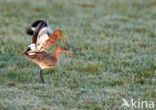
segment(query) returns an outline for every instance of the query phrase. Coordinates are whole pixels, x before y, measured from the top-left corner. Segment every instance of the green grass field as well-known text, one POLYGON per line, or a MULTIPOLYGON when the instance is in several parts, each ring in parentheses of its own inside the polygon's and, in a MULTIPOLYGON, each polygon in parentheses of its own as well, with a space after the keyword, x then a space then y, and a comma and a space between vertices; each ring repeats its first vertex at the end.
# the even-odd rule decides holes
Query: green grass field
MULTIPOLYGON (((149 101, 156 101, 156 0, 65 0, 49 0, 45 1, 41 0, 0 0, 0 109, 33 109, 37 110, 40 109, 44 110, 55 109, 92 109, 96 110, 105 109, 122 109, 121 105, 123 104, 122 98, 129 100, 132 98, 149 101), (48 19, 51 27, 54 29, 61 29, 64 39, 68 41, 72 48, 70 50, 76 51, 79 55, 75 56, 70 54, 61 53, 61 59, 58 65, 54 69, 45 70, 43 76, 46 82, 45 84, 40 83, 39 68, 35 63, 21 55, 27 48, 27 47, 31 42, 31 36, 26 35, 26 29, 31 23, 38 19, 48 19)), ((46 52, 53 53, 54 47, 58 46, 67 47, 60 39, 55 46, 46 52)))

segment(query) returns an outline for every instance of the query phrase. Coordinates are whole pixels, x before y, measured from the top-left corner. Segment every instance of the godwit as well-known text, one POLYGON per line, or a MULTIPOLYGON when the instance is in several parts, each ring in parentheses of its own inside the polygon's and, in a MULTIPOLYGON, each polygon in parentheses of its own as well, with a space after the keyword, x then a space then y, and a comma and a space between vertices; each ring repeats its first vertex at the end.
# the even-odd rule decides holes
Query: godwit
POLYGON ((35 32, 32 33, 34 34, 32 40, 32 44, 28 46, 28 48, 26 52, 24 53, 31 52, 40 52, 49 48, 56 44, 56 43, 58 39, 59 36, 68 47, 69 49, 70 47, 66 41, 64 39, 61 34, 61 31, 59 30, 55 30, 51 35, 49 30, 48 32, 48 29, 47 24, 49 24, 43 21, 39 21, 41 22, 37 21, 39 22, 35 29, 35 32))
POLYGON ((60 53, 64 52, 72 54, 73 54, 75 53, 66 50, 61 47, 56 47, 54 51, 54 55, 52 57, 52 55, 45 52, 36 52, 24 53, 24 55, 31 59, 40 66, 41 70, 40 71, 40 77, 43 84, 44 82, 44 80, 42 76, 43 69, 50 68, 54 67, 59 61, 60 57, 60 53))

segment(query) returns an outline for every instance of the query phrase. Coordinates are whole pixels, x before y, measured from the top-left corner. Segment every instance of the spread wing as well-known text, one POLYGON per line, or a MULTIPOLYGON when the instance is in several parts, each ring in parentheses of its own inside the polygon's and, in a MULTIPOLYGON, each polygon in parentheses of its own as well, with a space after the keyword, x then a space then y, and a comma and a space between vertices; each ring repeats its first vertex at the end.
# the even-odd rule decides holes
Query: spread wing
POLYGON ((45 28, 41 29, 38 35, 36 45, 38 50, 42 49, 40 48, 43 47, 46 42, 49 38, 47 31, 47 27, 43 27, 45 28))
POLYGON ((54 33, 53 32, 53 31, 49 24, 49 22, 44 20, 36 20, 36 22, 35 20, 27 30, 26 33, 29 35, 34 35, 35 32, 37 28, 40 23, 44 24, 44 27, 48 27, 48 34, 54 33))
POLYGON ((48 21, 46 21, 47 27, 48 28, 47 31, 48 35, 51 36, 53 32, 52 28, 50 26, 48 21))
POLYGON ((42 23, 46 23, 46 21, 42 20, 37 20, 33 22, 29 28, 28 27, 26 33, 29 35, 33 35, 35 31, 37 26, 42 22, 42 23))
POLYGON ((44 22, 40 22, 38 26, 36 28, 34 34, 32 38, 32 43, 35 43, 36 44, 38 37, 39 32, 44 24, 44 22))

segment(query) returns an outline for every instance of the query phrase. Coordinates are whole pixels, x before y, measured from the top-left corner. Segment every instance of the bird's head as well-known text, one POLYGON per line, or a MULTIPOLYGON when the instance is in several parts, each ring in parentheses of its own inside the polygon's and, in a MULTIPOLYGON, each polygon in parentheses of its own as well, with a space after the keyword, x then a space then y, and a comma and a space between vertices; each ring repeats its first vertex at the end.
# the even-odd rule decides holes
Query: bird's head
POLYGON ((54 35, 60 37, 58 36, 62 36, 61 31, 62 30, 57 29, 59 30, 55 30, 53 33, 54 35))
POLYGON ((53 36, 54 35, 61 38, 66 45, 68 46, 69 49, 70 47, 66 41, 64 39, 62 35, 61 30, 56 30, 53 32, 53 36))
POLYGON ((72 54, 76 54, 74 52, 70 52, 70 51, 63 49, 65 48, 60 47, 56 47, 55 50, 55 52, 60 53, 64 52, 67 53, 72 54))

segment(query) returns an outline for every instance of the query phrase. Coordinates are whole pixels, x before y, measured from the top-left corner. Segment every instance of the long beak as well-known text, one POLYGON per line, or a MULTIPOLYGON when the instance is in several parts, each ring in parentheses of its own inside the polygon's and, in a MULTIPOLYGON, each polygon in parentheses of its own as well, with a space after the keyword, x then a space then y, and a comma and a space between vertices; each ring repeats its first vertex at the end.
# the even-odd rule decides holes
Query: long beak
POLYGON ((62 36, 59 36, 68 47, 69 49, 70 47, 67 42, 66 42, 62 36))
POLYGON ((74 54, 74 53, 66 50, 62 51, 70 54, 74 54))
POLYGON ((62 52, 65 52, 70 54, 79 55, 77 54, 76 53, 65 50, 62 52))

